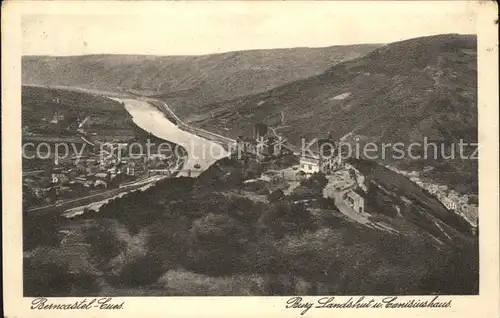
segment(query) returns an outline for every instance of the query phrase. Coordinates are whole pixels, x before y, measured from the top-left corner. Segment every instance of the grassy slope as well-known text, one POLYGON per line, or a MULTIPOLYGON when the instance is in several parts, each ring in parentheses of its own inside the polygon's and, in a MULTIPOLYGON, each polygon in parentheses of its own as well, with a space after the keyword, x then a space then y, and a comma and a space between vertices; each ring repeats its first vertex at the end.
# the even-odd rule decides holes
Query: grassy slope
POLYGON ((186 118, 190 112, 204 104, 233 98, 239 96, 261 92, 284 83, 320 73, 332 65, 367 53, 380 45, 352 45, 321 48, 302 48, 267 50, 256 50, 197 56, 155 56, 97 55, 66 57, 23 56, 23 83, 31 84, 75 86, 105 90, 116 91, 118 87, 125 89, 135 88, 159 97, 168 101, 181 118, 186 118))
MULTIPOLYGON (((390 44, 361 57, 334 66, 322 74, 281 86, 263 93, 207 106, 216 113, 215 118, 198 122, 201 126, 218 128, 221 119, 227 119, 229 127, 233 128, 228 134, 238 135, 238 131, 248 132, 254 122, 263 120, 271 125, 280 121, 280 110, 284 110, 287 123, 292 126, 294 131, 291 135, 295 140, 302 135, 311 136, 330 131, 339 137, 351 132, 376 138, 393 139, 402 133, 405 138, 414 138, 423 133, 427 136, 443 138, 445 132, 458 136, 467 136, 477 128, 475 36, 444 35, 413 39, 390 44), (352 94, 343 100, 330 99, 344 93, 352 94), (237 117, 236 110, 241 116, 237 117)), ((471 139, 478 138, 472 134, 471 139)))
MULTIPOLYGON (((239 135, 251 135, 253 124, 260 121, 273 125, 280 125, 282 110, 285 116, 285 127, 281 131, 292 143, 299 144, 300 137, 305 136, 307 140, 324 135, 329 131, 338 138, 350 133, 375 141, 392 142, 422 141, 425 136, 431 141, 456 142, 461 139, 467 142, 477 142, 477 92, 476 37, 467 35, 440 35, 414 39, 393 43, 375 50, 365 56, 338 64, 321 74, 281 86, 263 93, 205 106, 199 120, 192 124, 235 137, 239 135), (338 95, 350 93, 345 99, 332 99, 338 95)), ((454 183, 477 183, 477 164, 469 160, 463 161, 456 160, 451 165, 448 176, 440 173, 441 180, 449 180, 451 175, 462 174, 454 183)), ((429 165, 444 164, 439 161, 431 160, 429 165)), ((475 186, 464 191, 478 191, 475 186)))
MULTIPOLYGON (((461 233, 452 227, 445 227, 445 231, 453 239, 445 239, 445 234, 440 235, 429 229, 425 207, 413 216, 391 217, 378 214, 378 221, 388 224, 399 232, 395 234, 365 227, 348 219, 333 208, 315 209, 312 228, 305 230, 300 227, 307 223, 309 210, 296 210, 301 215, 289 215, 301 219, 295 226, 285 215, 273 214, 276 209, 275 204, 253 202, 247 199, 237 198, 237 178, 233 178, 241 169, 240 163, 230 160, 221 160, 198 179, 181 178, 164 180, 154 187, 143 192, 134 193, 109 203, 94 215, 83 215, 69 222, 74 225, 81 221, 81 228, 85 231, 86 218, 98 223, 111 219, 118 223, 119 231, 106 225, 104 232, 107 237, 93 243, 83 259, 91 259, 100 274, 91 274, 91 270, 82 270, 89 275, 97 275, 99 281, 106 281, 107 288, 100 288, 100 294, 147 295, 243 295, 332 294, 343 295, 367 293, 375 295, 387 294, 464 294, 477 293, 477 240, 469 234, 461 233), (284 237, 276 237, 274 227, 285 225, 292 226, 284 237), (110 260, 103 261, 103 248, 110 249, 110 260), (444 245, 436 242, 430 235, 437 235, 444 245), (109 241, 120 241, 124 244, 103 244, 109 241)), ((35 267, 27 270, 27 277, 43 270, 35 267)), ((55 254, 64 253, 64 247, 56 247, 55 254)), ((75 281, 75 290, 82 290, 81 282, 75 281)))
POLYGON ((47 136, 62 136, 73 137, 77 135, 76 128, 77 119, 82 120, 89 115, 89 119, 86 131, 90 133, 94 132, 99 134, 100 137, 127 136, 133 136, 135 133, 135 126, 132 121, 131 117, 121 104, 112 100, 86 93, 61 89, 29 86, 23 86, 22 91, 22 121, 23 127, 28 126, 28 131, 47 136), (49 122, 56 113, 64 115, 64 120, 56 124, 50 124, 49 122), (55 101, 58 97, 59 104, 55 101), (65 130, 70 126, 70 130, 65 130))
POLYGON ((415 222, 424 230, 434 233, 439 233, 438 237, 443 237, 443 233, 439 229, 435 228, 434 220, 443 222, 447 228, 450 227, 455 230, 447 234, 451 236, 460 234, 471 235, 471 226, 463 219, 460 216, 449 210, 432 195, 422 189, 405 177, 378 164, 373 161, 351 159, 350 163, 354 165, 366 178, 369 185, 372 181, 377 185, 382 187, 388 193, 372 188, 370 189, 379 194, 383 195, 382 201, 387 198, 394 203, 385 206, 380 202, 376 202, 386 213, 388 209, 399 206, 400 213, 394 213, 394 215, 399 215, 406 218, 411 222, 415 222))

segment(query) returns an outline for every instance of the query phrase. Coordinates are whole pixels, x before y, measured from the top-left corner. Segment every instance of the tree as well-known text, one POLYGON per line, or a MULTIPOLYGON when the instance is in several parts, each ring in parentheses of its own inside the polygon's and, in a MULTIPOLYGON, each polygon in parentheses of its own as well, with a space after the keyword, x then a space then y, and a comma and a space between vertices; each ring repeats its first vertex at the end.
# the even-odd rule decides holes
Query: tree
POLYGON ((227 242, 229 240, 237 240, 241 232, 241 225, 233 218, 227 215, 220 215, 209 213, 209 214, 194 221, 190 231, 194 238, 204 243, 215 244, 227 242))
POLYGON ((191 249, 188 256, 188 262, 187 267, 195 271, 210 275, 226 275, 233 274, 235 268, 241 268, 242 261, 241 257, 248 239, 248 234, 245 228, 238 221, 227 215, 220 215, 209 213, 209 214, 194 221, 190 231, 190 241, 191 249))
POLYGON ((97 259, 99 263, 103 265, 108 263, 112 259, 118 255, 124 249, 126 244, 118 239, 117 235, 112 230, 112 228, 101 223, 96 227, 90 228, 85 234, 85 242, 90 245, 90 249, 93 256, 97 259))
POLYGON ((23 273, 24 295, 28 297, 56 297, 79 296, 93 294, 97 294, 100 288, 96 282, 96 278, 93 273, 80 271, 74 272, 70 271, 69 261, 57 249, 44 247, 41 247, 34 250, 28 258, 24 258, 23 263, 23 273))
POLYGON ((351 179, 356 180, 357 180, 356 176, 356 172, 353 168, 349 168, 349 175, 351 179))
POLYGON ((251 179, 254 178, 256 178, 261 175, 264 170, 263 165, 255 162, 250 162, 246 171, 246 176, 251 179))
POLYGON ((37 216, 31 215, 28 216, 26 210, 24 210, 23 221, 23 249, 28 250, 40 246, 50 246, 54 247, 59 246, 61 239, 59 231, 58 219, 50 214, 37 216))
POLYGON ((332 209, 336 211, 338 211, 338 209, 336 206, 335 201, 333 198, 329 197, 327 198, 323 197, 317 202, 322 209, 332 209))
POLYGON ((453 246, 446 252, 428 260, 426 268, 426 274, 421 280, 419 286, 424 293, 467 295, 479 293, 479 261, 477 257, 477 244, 474 249, 468 250, 465 248, 453 246))
POLYGON ((301 182, 301 185, 309 188, 315 191, 316 192, 321 193, 324 187, 328 184, 328 180, 324 174, 322 173, 315 173, 311 175, 311 177, 301 182))
POLYGON ((473 196, 469 196, 468 200, 468 204, 471 204, 478 205, 478 196, 476 195, 471 195, 473 196))
POLYGON ((36 258, 29 258, 23 260, 24 278, 24 295, 30 297, 35 297, 42 296, 46 297, 53 296, 67 296, 71 290, 71 276, 67 264, 61 262, 57 262, 55 258, 52 262, 43 262, 36 258))
POLYGON ((284 192, 280 189, 278 189, 269 194, 268 198, 271 203, 279 201, 285 197, 284 192))
POLYGON ((306 200, 313 199, 318 197, 318 193, 312 189, 302 185, 300 185, 294 189, 291 195, 291 199, 295 201, 302 200, 306 200))
POLYGON ((154 255, 150 254, 146 254, 145 256, 137 258, 128 263, 124 265, 120 273, 117 281, 120 285, 131 286, 142 286, 152 284, 158 281, 158 280, 163 273, 161 261, 154 255))
POLYGON ((301 234, 307 231, 316 229, 316 225, 312 216, 309 210, 307 210, 303 204, 287 203, 284 202, 275 204, 263 214, 263 222, 268 229, 279 239, 287 235, 292 235, 301 234))

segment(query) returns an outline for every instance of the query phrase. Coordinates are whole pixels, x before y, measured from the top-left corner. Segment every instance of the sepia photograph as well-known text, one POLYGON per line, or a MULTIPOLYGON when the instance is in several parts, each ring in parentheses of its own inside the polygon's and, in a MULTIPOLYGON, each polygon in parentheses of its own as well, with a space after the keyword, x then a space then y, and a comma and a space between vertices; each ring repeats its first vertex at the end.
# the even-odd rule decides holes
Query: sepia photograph
MULTIPOLYGON (((195 16, 164 23, 164 17, 127 16, 128 24, 122 24, 123 16, 99 15, 68 16, 28 15, 22 17, 23 45, 22 70, 23 274, 25 296, 255 295, 446 294, 474 295, 478 293, 477 55, 473 21, 441 30, 423 26, 420 33, 400 27, 383 34, 375 32, 337 41, 335 31, 317 33, 322 23, 298 26, 263 35, 253 28, 260 15, 233 16, 247 33, 232 34, 223 28, 224 18, 195 16), (178 33, 188 20, 197 18, 198 27, 178 33), (307 36, 292 37, 293 31, 313 34, 313 44, 307 36), (196 44, 196 37, 208 37, 207 42, 196 44), (218 52, 239 44, 235 51, 218 52), (158 36, 144 38, 151 31, 158 36)), ((405 17, 395 17, 395 25, 405 17)))
MULTIPOLYGON (((492 214, 480 206, 479 143, 486 139, 480 132, 478 86, 478 18, 469 1, 443 2, 441 10, 432 10, 433 2, 417 1, 396 3, 376 1, 361 15, 354 6, 338 0, 309 4, 304 15, 305 2, 228 2, 215 3, 212 10, 204 2, 174 3, 159 10, 39 12, 20 14, 20 128, 21 210, 18 214, 22 252, 22 296, 32 298, 31 306, 43 308, 50 297, 104 297, 101 306, 122 309, 113 297, 224 296, 287 296, 282 308, 308 308, 300 296, 386 296, 382 302, 396 305, 397 296, 428 296, 427 307, 447 307, 438 296, 480 296, 480 249, 479 212, 492 214)), ((498 179, 498 163, 485 173, 498 179)), ((418 300, 407 307, 420 307, 418 300)))

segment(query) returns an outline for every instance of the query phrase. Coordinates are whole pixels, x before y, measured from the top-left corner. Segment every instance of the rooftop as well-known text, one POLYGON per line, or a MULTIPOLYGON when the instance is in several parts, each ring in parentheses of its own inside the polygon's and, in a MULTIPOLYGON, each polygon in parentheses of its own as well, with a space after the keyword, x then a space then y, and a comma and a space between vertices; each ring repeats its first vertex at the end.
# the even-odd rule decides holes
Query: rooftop
POLYGON ((353 189, 347 192, 347 196, 354 199, 355 198, 364 198, 365 194, 366 195, 361 189, 357 188, 355 189, 353 189))
POLYGON ((257 141, 254 139, 250 137, 243 137, 245 138, 241 139, 241 141, 252 144, 257 144, 257 141))
POLYGON ((267 171, 266 171, 262 173, 263 175, 272 176, 280 175, 282 173, 279 171, 273 170, 269 170, 267 171))
POLYGON ((319 155, 318 157, 314 157, 309 155, 305 155, 300 157, 300 161, 305 161, 309 162, 318 163, 320 158, 319 159, 319 155))

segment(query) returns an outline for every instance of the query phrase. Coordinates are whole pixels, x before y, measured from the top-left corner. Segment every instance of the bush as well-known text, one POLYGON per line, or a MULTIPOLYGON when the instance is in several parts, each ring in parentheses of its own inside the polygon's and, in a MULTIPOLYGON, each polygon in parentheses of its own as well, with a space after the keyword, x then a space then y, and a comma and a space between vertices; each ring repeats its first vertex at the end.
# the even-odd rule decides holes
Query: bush
POLYGON ((198 219, 194 221, 191 230, 192 235, 197 239, 204 242, 210 241, 211 242, 224 242, 228 240, 237 238, 237 237, 241 231, 241 227, 236 220, 227 215, 218 215, 210 213, 204 217, 198 219))
POLYGON ((69 264, 67 260, 62 258, 58 250, 51 248, 42 247, 35 250, 30 257, 23 260, 23 273, 24 297, 66 297, 71 296, 94 295, 98 293, 100 289, 96 282, 96 278, 92 273, 80 272, 71 272, 69 264))
POLYGON ((253 162, 251 162, 245 172, 246 178, 248 179, 252 179, 257 178, 261 175, 264 170, 263 166, 261 164, 253 162))
POLYGON ((332 209, 336 211, 338 211, 338 209, 336 206, 334 198, 328 197, 329 198, 321 197, 317 202, 318 207, 324 209, 332 209))
POLYGON ((314 230, 316 227, 314 220, 310 212, 305 208, 303 204, 285 203, 279 203, 272 206, 263 216, 263 222, 268 229, 273 233, 275 237, 280 238, 290 234, 297 235, 309 230, 314 230))
POLYGON ((162 263, 162 271, 165 272, 178 266, 186 263, 186 256, 189 250, 191 237, 190 236, 189 231, 191 223, 186 215, 185 214, 179 214, 173 215, 150 227, 148 232, 149 234, 147 245, 147 252, 156 256, 162 263))
POLYGON ((425 293, 448 294, 462 295, 467 294, 478 294, 479 290, 479 261, 477 256, 470 257, 477 254, 477 245, 475 250, 468 250, 454 246, 443 254, 438 255, 439 259, 432 259, 427 262, 426 270, 426 274, 420 282, 419 288, 425 293))
POLYGON ((115 284, 123 286, 131 286, 135 287, 148 285, 157 282, 159 278, 163 273, 161 261, 158 258, 151 254, 148 254, 142 257, 139 257, 124 265, 120 272, 119 276, 114 278, 115 284))
POLYGON ((97 259, 100 264, 106 264, 112 259, 118 255, 126 247, 126 243, 119 240, 116 234, 113 230, 113 228, 108 225, 102 223, 97 226, 89 229, 85 232, 85 242, 90 245, 90 250, 92 255, 97 259))
MULTIPOLYGON (((226 211, 230 212, 230 215, 237 220, 243 225, 246 226, 246 225, 251 226, 260 216, 261 207, 259 207, 265 203, 256 203, 250 199, 243 197, 237 197, 230 200, 226 211)), ((214 213, 221 212, 221 209, 225 209, 219 204, 217 208, 218 211, 211 211, 214 213)))
POLYGON ((322 196, 318 194, 318 192, 313 189, 300 185, 294 189, 291 195, 291 199, 294 201, 315 199, 320 197, 322 196))
POLYGON ((23 250, 29 250, 39 246, 56 247, 60 245, 61 238, 58 232, 59 230, 59 219, 50 215, 42 216, 35 216, 24 213, 23 218, 23 250))
POLYGON ((225 185, 225 187, 233 189, 234 188, 241 188, 245 177, 243 173, 240 169, 235 169, 229 173, 229 175, 223 177, 222 183, 223 181, 225 185))
POLYGON ((478 197, 477 195, 474 195, 470 196, 468 200, 468 204, 471 204, 478 205, 478 197))
POLYGON ((271 193, 268 198, 270 202, 275 202, 279 201, 285 197, 284 193, 281 189, 277 189, 279 190, 276 190, 271 193))
POLYGON ((241 262, 240 257, 248 240, 249 233, 245 227, 239 222, 233 218, 227 215, 218 215, 210 213, 206 216, 198 219, 194 221, 190 231, 190 243, 191 248, 188 257, 188 262, 187 267, 195 271, 211 275, 228 275, 241 268, 241 262))
POLYGON ((292 196, 295 200, 301 200, 319 198, 323 197, 323 190, 329 181, 323 173, 314 173, 309 178, 304 180, 300 182, 300 186, 294 189, 292 196))
POLYGON ((71 276, 69 273, 69 269, 67 264, 55 260, 52 262, 39 262, 39 260, 33 259, 26 259, 23 261, 24 277, 24 295, 28 297, 34 297, 45 296, 43 297, 67 296, 71 290, 71 276))
POLYGON ((311 189, 316 190, 321 192, 328 182, 328 180, 324 174, 322 173, 314 173, 309 178, 302 181, 300 185, 307 187, 311 189))
POLYGON ((332 229, 343 228, 347 226, 347 221, 341 216, 336 213, 341 213, 336 211, 336 209, 321 209, 318 216, 319 225, 324 228, 330 228, 332 229))

